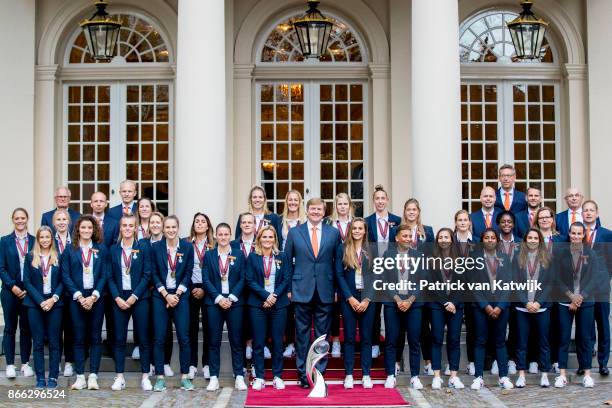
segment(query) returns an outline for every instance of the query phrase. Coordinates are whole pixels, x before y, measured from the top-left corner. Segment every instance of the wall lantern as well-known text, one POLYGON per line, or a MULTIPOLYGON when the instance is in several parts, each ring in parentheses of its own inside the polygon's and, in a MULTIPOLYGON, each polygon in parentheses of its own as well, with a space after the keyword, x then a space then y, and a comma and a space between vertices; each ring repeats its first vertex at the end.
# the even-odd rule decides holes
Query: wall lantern
POLYGON ((540 59, 542 52, 542 45, 545 33, 549 23, 535 16, 531 10, 533 2, 528 0, 524 0, 520 3, 523 9, 517 18, 507 23, 515 49, 516 57, 520 59, 540 59))
POLYGON ((83 20, 80 24, 87 42, 88 51, 95 60, 102 61, 110 61, 115 55, 117 42, 121 25, 119 21, 112 19, 106 11, 107 4, 104 0, 100 0, 95 3, 96 11, 90 19, 83 20))
POLYGON ((309 0, 308 3, 309 8, 304 15, 293 22, 293 27, 297 35, 302 53, 305 58, 319 58, 326 52, 333 24, 331 20, 324 16, 317 8, 319 1, 309 0))

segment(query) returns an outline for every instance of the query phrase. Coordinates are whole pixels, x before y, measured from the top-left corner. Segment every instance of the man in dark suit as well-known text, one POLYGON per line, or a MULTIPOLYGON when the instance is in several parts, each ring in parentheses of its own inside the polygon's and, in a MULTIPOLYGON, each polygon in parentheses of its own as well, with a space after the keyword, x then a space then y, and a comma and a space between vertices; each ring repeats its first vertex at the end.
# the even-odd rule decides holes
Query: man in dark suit
POLYGON ((55 192, 54 199, 56 204, 56 208, 47 212, 43 213, 41 220, 41 226, 49 226, 55 235, 55 229, 53 225, 53 216, 57 209, 64 209, 68 211, 71 219, 69 226, 70 235, 72 234, 73 226, 76 221, 81 215, 80 213, 70 208, 71 191, 65 186, 62 186, 57 188, 55 192))
POLYGON ((516 170, 511 164, 505 164, 500 167, 498 175, 499 177, 500 187, 496 192, 496 196, 495 207, 500 210, 504 210, 512 212, 516 216, 519 212, 527 210, 527 206, 525 194, 515 189, 516 175, 516 170))
POLYGON ((470 214, 470 218, 472 225, 472 235, 479 240, 483 231, 488 228, 492 228, 499 232, 499 227, 496 223, 497 217, 502 211, 494 206, 495 202, 495 191, 492 187, 486 186, 481 192, 480 199, 482 207, 481 209, 470 214))
POLYGON ((97 220, 102 232, 103 242, 106 247, 110 250, 110 247, 117 242, 119 231, 119 221, 109 216, 106 212, 107 204, 108 204, 106 195, 102 192, 96 192, 92 194, 90 201, 90 205, 93 217, 97 220))
POLYGON ((340 236, 338 230, 321 222, 325 214, 325 202, 319 198, 312 198, 307 203, 307 223, 291 229, 288 234, 285 250, 288 259, 294 259, 291 282, 290 299, 295 305, 296 345, 296 362, 301 388, 309 388, 309 384, 306 378, 305 364, 310 341, 311 322, 314 320, 315 337, 329 333, 334 299, 334 281, 336 276, 342 273, 342 248, 340 236))
POLYGON ((135 182, 131 180, 125 180, 120 183, 120 189, 119 191, 122 201, 121 203, 113 207, 108 211, 107 215, 112 218, 116 219, 118 221, 125 214, 136 214, 137 210, 137 203, 135 199, 137 192, 137 186, 135 182))
POLYGON ((557 213, 555 218, 556 228, 561 235, 569 236, 569 226, 575 222, 583 222, 582 211, 582 207, 584 196, 577 188, 571 187, 566 190, 565 199, 568 209, 564 211, 557 213))
POLYGON ((541 190, 535 187, 529 187, 526 193, 527 209, 515 215, 516 221, 515 231, 518 237, 522 238, 533 225, 535 221, 535 213, 542 205, 541 190))

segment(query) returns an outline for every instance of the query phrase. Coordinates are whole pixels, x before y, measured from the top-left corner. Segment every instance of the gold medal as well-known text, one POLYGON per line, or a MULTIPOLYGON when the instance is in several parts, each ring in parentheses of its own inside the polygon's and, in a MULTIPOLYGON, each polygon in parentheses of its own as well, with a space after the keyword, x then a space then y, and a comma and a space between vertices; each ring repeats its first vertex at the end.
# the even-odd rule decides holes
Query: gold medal
POLYGON ((127 269, 126 267, 125 274, 126 276, 130 275, 131 270, 132 269, 128 267, 127 269))
POLYGON ((269 286, 271 283, 269 279, 265 279, 265 286, 269 286))
POLYGON ((227 281, 228 279, 227 275, 223 275, 222 277, 222 281, 227 281))
POLYGON ((89 267, 85 267, 84 269, 84 273, 88 274, 91 273, 91 268, 89 267))
POLYGON ((357 268, 356 270, 356 274, 361 275, 362 273, 362 272, 361 268, 357 268))
POLYGON ((47 284, 49 282, 49 278, 45 276, 43 279, 44 284, 47 284))

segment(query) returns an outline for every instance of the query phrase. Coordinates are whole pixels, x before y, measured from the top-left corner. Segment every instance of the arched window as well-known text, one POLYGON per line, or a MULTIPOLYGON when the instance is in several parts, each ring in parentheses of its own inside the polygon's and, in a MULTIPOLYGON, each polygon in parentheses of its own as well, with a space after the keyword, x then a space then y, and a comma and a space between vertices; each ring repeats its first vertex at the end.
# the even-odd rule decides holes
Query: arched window
POLYGON ((460 58, 462 65, 461 104, 462 180, 462 194, 463 208, 472 211, 480 209, 480 191, 485 186, 498 187, 497 170, 501 164, 510 163, 515 166, 517 173, 517 189, 524 191, 531 186, 541 189, 544 204, 555 208, 557 201, 557 182, 560 178, 561 172, 557 162, 559 155, 559 103, 560 95, 558 81, 544 75, 533 69, 545 64, 556 68, 556 59, 548 39, 543 40, 544 55, 540 61, 522 62, 514 57, 514 49, 506 23, 516 17, 516 13, 505 11, 488 11, 469 19, 461 25, 459 42, 460 58))
MULTIPOLYGON (((304 60, 296 34, 291 22, 300 16, 295 16, 275 25, 268 36, 264 44, 261 54, 261 62, 298 62, 304 60)), ((329 17, 333 23, 333 27, 331 31, 327 51, 320 59, 321 62, 363 62, 361 43, 360 42, 348 25, 338 19, 329 17)))
POLYGON ((64 116, 64 180, 72 192, 74 209, 85 212, 89 211, 90 194, 96 191, 103 191, 112 203, 119 202, 118 186, 123 179, 132 179, 138 183, 138 197, 148 197, 155 201, 161 211, 166 213, 170 210, 171 184, 172 117, 173 107, 172 76, 159 74, 159 79, 148 73, 147 68, 164 66, 171 72, 170 62, 172 57, 164 34, 150 19, 138 14, 125 14, 116 16, 123 23, 118 44, 117 55, 110 64, 97 64, 87 52, 83 36, 79 29, 72 34, 73 41, 67 47, 64 62, 65 66, 72 68, 70 79, 63 82, 64 116), (127 78, 122 67, 130 64, 130 74, 127 78))

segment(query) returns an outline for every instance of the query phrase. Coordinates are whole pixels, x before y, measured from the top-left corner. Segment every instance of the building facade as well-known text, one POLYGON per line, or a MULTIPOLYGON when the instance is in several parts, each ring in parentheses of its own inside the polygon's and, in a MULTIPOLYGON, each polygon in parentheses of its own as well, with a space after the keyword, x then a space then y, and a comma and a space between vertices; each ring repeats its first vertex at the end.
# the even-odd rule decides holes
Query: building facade
POLYGON ((497 186, 497 166, 509 162, 517 167, 517 187, 540 186, 546 204, 562 210, 564 190, 573 185, 600 204, 602 223, 612 218, 612 195, 606 163, 612 155, 610 114, 612 89, 609 73, 612 65, 612 2, 605 0, 536 0, 533 11, 550 23, 542 61, 517 62, 505 24, 520 11, 518 1, 468 0, 324 0, 318 8, 335 22, 327 54, 319 62, 304 61, 288 21, 306 10, 304 0, 124 0, 110 1, 108 11, 122 20, 117 56, 111 63, 95 63, 88 55, 78 22, 93 13, 93 0, 3 0, 0 5, 5 24, 0 29, 5 41, 0 117, 5 128, 0 140, 3 196, 0 207, 5 232, 9 227, 11 210, 19 205, 34 213, 32 226, 37 225, 41 213, 53 206, 54 187, 68 184, 76 210, 88 210, 89 195, 97 190, 106 192, 112 205, 119 201, 118 183, 127 177, 139 182, 139 195, 154 199, 163 211, 188 220, 195 211, 207 211, 214 223, 231 220, 247 208, 247 194, 252 184, 264 185, 273 209, 280 213, 285 192, 295 187, 306 197, 321 196, 330 202, 337 192, 349 192, 364 214, 372 211, 370 196, 376 183, 390 190, 393 212, 400 212, 407 197, 420 199, 425 223, 439 227, 450 224, 457 208, 476 209, 483 185, 497 186))

